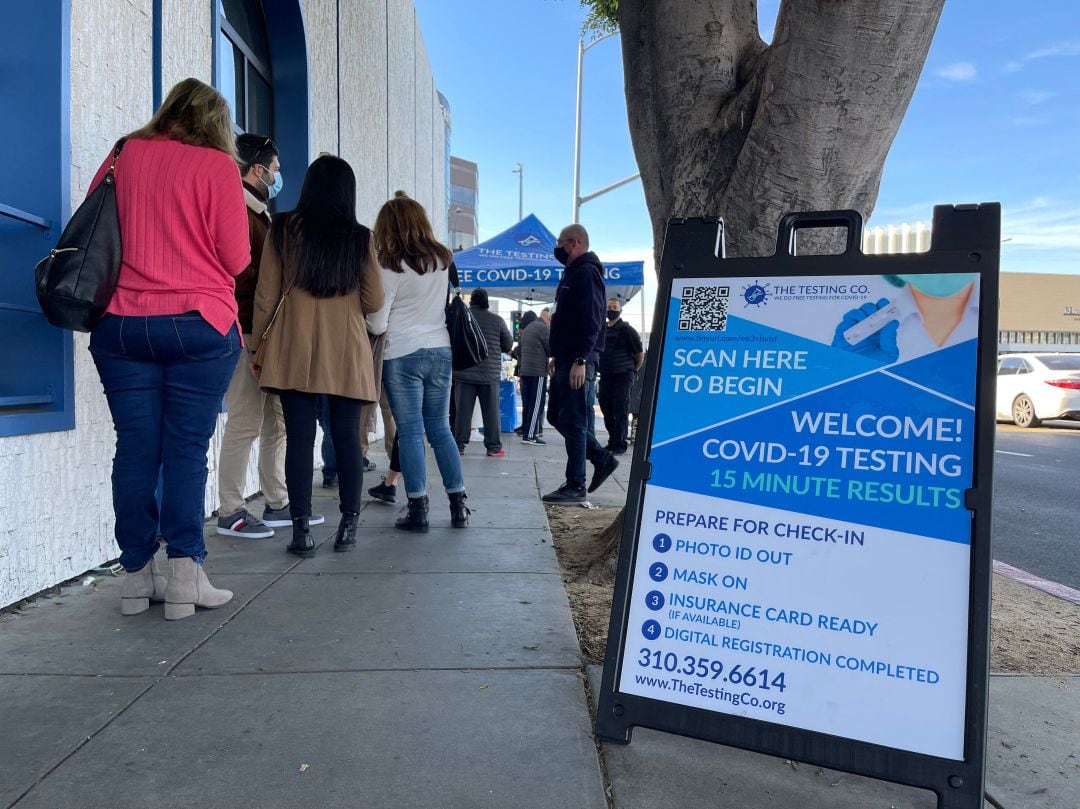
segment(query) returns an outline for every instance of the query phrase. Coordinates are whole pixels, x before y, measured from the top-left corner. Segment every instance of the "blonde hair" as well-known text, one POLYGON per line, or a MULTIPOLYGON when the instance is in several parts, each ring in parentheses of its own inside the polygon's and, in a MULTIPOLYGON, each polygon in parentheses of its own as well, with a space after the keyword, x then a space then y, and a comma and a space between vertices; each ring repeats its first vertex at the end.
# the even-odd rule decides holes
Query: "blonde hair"
POLYGON ((381 265, 385 268, 403 273, 402 264, 407 265, 419 274, 437 270, 440 263, 446 268, 452 261, 452 253, 447 247, 437 241, 425 210, 421 204, 410 198, 403 190, 395 191, 394 198, 384 203, 377 216, 373 231, 377 246, 376 251, 381 265))
POLYGON ((224 152, 236 161, 237 157, 231 111, 224 97, 214 88, 194 78, 187 78, 176 84, 148 123, 126 136, 135 139, 148 139, 162 135, 189 145, 208 147, 224 152))

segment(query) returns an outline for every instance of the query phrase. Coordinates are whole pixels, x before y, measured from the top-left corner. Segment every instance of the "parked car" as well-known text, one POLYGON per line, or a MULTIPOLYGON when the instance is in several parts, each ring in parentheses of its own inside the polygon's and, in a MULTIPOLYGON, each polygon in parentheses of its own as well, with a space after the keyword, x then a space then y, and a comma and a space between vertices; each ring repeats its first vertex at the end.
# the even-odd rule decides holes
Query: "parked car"
POLYGON ((1080 353, 1018 353, 999 356, 997 370, 996 416, 1000 420, 1010 420, 1021 428, 1037 427, 1046 419, 1080 419, 1080 353))

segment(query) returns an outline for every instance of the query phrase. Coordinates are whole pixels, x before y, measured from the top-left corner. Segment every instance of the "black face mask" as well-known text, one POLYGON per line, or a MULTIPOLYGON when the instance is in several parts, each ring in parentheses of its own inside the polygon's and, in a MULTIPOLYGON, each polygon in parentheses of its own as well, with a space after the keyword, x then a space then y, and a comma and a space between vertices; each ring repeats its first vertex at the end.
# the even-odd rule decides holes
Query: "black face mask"
POLYGON ((619 311, 607 310, 606 316, 609 321, 614 321, 619 318, 621 313, 619 311))
POLYGON ((565 249, 560 246, 556 246, 554 249, 554 256, 559 263, 565 266, 569 260, 569 255, 565 249))

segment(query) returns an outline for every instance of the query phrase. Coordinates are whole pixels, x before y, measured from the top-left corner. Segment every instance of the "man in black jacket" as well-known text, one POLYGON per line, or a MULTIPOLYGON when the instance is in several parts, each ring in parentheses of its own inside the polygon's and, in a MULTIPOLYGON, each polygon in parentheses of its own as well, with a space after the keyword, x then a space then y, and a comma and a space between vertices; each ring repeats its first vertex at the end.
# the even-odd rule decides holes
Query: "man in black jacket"
POLYGON ((607 449, 617 455, 622 455, 627 451, 630 395, 636 372, 645 359, 640 335, 630 324, 621 319, 621 303, 618 298, 610 298, 607 303, 607 327, 604 350, 600 356, 599 365, 600 378, 598 398, 608 436, 607 449))
POLYGON ((573 223, 561 231, 554 253, 557 260, 566 266, 557 289, 549 341, 553 364, 548 410, 548 419, 564 437, 567 452, 566 481, 560 488, 543 496, 543 501, 550 503, 579 503, 586 501, 585 464, 586 458, 594 465, 594 471, 587 492, 595 491, 618 466, 618 460, 599 444, 589 426, 588 404, 591 400, 599 353, 604 348, 605 328, 605 292, 603 267, 597 256, 589 250, 588 234, 582 226, 573 223))
POLYGON ((488 347, 488 356, 483 362, 470 368, 453 373, 456 409, 454 431, 459 451, 463 455, 470 438, 472 418, 476 399, 480 400, 484 429, 484 443, 489 457, 502 457, 506 454, 501 442, 500 396, 501 354, 510 352, 513 342, 508 328, 504 319, 489 310, 488 294, 485 289, 478 288, 470 295, 470 311, 485 336, 488 347))

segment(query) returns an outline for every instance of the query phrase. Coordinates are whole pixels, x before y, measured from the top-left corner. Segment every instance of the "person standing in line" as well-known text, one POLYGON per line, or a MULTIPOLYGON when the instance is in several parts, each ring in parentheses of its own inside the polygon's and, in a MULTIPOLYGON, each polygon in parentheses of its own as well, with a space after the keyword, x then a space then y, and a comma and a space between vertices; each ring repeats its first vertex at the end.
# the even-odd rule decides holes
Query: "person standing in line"
POLYGON ((469 512, 461 464, 449 423, 449 395, 452 373, 452 357, 445 313, 449 281, 447 269, 452 261, 451 251, 436 240, 425 209, 400 190, 379 211, 374 230, 385 293, 383 308, 368 317, 368 327, 374 334, 386 333, 383 381, 396 424, 400 462, 408 503, 407 512, 394 523, 400 530, 425 532, 429 529, 426 466, 423 442, 425 433, 433 450, 449 500, 452 527, 467 528, 469 512))
POLYGON ((542 497, 544 503, 584 503, 588 492, 594 491, 619 467, 618 459, 599 444, 589 426, 588 409, 595 380, 596 366, 605 341, 604 315, 606 298, 603 267, 597 256, 590 251, 587 231, 581 225, 571 224, 561 231, 554 250, 555 258, 566 267, 556 291, 556 299, 549 340, 552 364, 548 419, 564 437, 567 456, 564 485, 542 497), (586 492, 585 483, 586 459, 594 465, 593 475, 586 492))
MULTIPOLYGON (((127 135, 115 167, 117 209, 122 237, 122 254, 117 287, 105 315, 91 331, 89 349, 101 380, 116 433, 112 486, 116 538, 125 575, 121 588, 121 614, 136 615, 148 609, 151 600, 163 601, 166 620, 191 617, 197 608, 218 608, 231 601, 232 592, 213 587, 205 574, 204 509, 208 445, 215 428, 221 402, 242 352, 233 279, 251 263, 247 219, 229 105, 215 89, 191 77, 175 85, 148 124, 127 135), (159 530, 167 546, 168 575, 155 565, 159 530), (160 507, 156 491, 161 480, 160 507)), ((90 193, 102 182, 113 159, 112 148, 89 186, 90 193)))
POLYGON ((470 368, 454 372, 456 417, 455 432, 459 453, 463 456, 470 439, 473 412, 476 400, 480 401, 484 431, 484 441, 487 457, 504 457, 506 453, 501 444, 500 393, 501 354, 510 352, 513 344, 511 334, 503 318, 490 311, 488 293, 484 288, 478 288, 471 293, 469 305, 472 315, 483 332, 488 346, 488 354, 485 360, 470 368))
POLYGON ((621 319, 621 303, 618 298, 610 298, 607 302, 607 327, 604 349, 599 358, 599 374, 598 398, 608 437, 607 449, 615 455, 624 455, 628 448, 628 436, 630 396, 636 373, 644 361, 644 352, 640 336, 630 324, 621 319))
POLYGON ((316 547, 310 532, 318 394, 327 394, 329 428, 337 461, 341 519, 335 536, 334 551, 352 551, 361 503, 363 474, 359 435, 361 406, 377 399, 365 315, 383 305, 383 291, 369 229, 355 221, 356 181, 352 168, 343 159, 328 155, 317 158, 306 172, 296 209, 275 217, 264 249, 255 301, 254 332, 257 351, 266 340, 261 366, 254 366, 263 389, 279 393, 286 429, 286 480, 294 535, 286 551, 304 557, 313 555, 316 547))
POLYGON ((520 361, 523 410, 522 443, 528 445, 545 445, 546 441, 538 435, 544 416, 543 403, 547 388, 547 370, 550 356, 549 339, 549 327, 541 317, 537 317, 525 325, 520 333, 520 361))
MULTIPOLYGON (((274 536, 274 526, 289 525, 288 506, 284 471, 285 435, 280 402, 277 396, 262 392, 247 362, 238 362, 225 395, 227 417, 220 450, 218 470, 219 507, 216 531, 220 535, 257 539, 274 536), (265 501, 262 521, 247 511, 244 490, 252 445, 257 438, 259 442, 258 482, 265 501)), ((246 202, 251 263, 236 279, 235 293, 241 331, 250 353, 254 300, 263 245, 272 220, 267 205, 282 189, 283 179, 277 147, 269 137, 244 133, 235 139, 246 202)))
MULTIPOLYGON (((544 432, 545 415, 547 411, 547 405, 549 385, 549 374, 545 373, 543 383, 539 407, 540 415, 538 421, 537 437, 543 438, 544 432)), ((550 308, 545 306, 541 311, 539 317, 550 330, 551 320, 552 320, 550 308)), ((550 348, 549 350, 549 360, 550 358, 550 348)))

